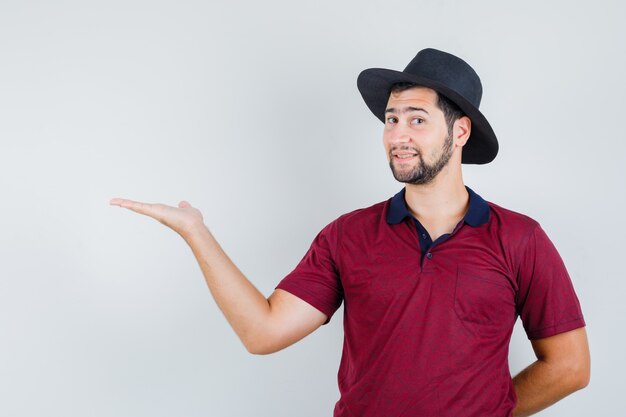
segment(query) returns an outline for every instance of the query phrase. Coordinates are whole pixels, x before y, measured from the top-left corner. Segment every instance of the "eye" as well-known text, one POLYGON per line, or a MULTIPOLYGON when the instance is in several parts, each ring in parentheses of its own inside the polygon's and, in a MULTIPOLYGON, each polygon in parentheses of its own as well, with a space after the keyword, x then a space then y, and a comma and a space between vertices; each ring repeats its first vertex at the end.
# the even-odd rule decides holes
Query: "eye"
POLYGON ((424 123, 425 120, 421 118, 416 118, 412 119, 411 123, 414 124, 420 124, 424 123))
POLYGON ((386 120, 388 124, 393 124, 397 122, 397 118, 392 116, 389 117, 388 116, 386 120))

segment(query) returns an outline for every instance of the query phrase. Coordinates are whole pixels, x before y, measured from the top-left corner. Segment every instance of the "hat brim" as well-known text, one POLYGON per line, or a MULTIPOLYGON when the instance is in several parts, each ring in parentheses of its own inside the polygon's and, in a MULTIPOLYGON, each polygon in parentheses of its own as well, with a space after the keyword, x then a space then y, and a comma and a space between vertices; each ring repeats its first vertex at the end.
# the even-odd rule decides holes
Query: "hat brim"
POLYGON ((391 87, 394 83, 409 82, 430 88, 442 94, 455 103, 470 119, 472 123, 470 138, 464 146, 462 153, 462 163, 469 164, 485 164, 490 162, 496 157, 499 148, 496 136, 488 121, 476 107, 462 96, 444 85, 431 79, 393 70, 378 68, 370 68, 361 72, 357 79, 357 86, 367 106, 378 119, 385 123, 385 112, 391 87))

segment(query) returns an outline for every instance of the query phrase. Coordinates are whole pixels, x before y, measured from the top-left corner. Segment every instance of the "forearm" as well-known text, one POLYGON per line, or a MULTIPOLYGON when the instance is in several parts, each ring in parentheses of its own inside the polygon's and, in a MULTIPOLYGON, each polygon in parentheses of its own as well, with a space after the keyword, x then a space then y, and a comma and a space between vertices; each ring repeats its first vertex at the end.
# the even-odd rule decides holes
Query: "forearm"
POLYGON ((225 253, 204 224, 201 212, 186 201, 180 201, 177 207, 160 204, 144 203, 115 197, 110 203, 153 218, 178 233, 190 246, 198 262, 212 296, 230 324, 249 352, 261 354, 273 353, 298 341, 322 325, 327 318, 324 313, 289 292, 278 289, 268 298, 264 297, 241 272, 225 253))
POLYGON ((244 275, 230 259, 206 227, 202 224, 184 238, 191 248, 198 262, 210 291, 218 306, 231 326, 249 351, 253 351, 269 321, 270 305, 265 297, 244 275))
POLYGON ((537 360, 513 378, 513 382, 517 397, 517 405, 513 412, 513 417, 520 417, 529 416, 553 404, 573 392, 584 387, 587 383, 584 377, 582 370, 575 367, 564 367, 541 360, 537 360))

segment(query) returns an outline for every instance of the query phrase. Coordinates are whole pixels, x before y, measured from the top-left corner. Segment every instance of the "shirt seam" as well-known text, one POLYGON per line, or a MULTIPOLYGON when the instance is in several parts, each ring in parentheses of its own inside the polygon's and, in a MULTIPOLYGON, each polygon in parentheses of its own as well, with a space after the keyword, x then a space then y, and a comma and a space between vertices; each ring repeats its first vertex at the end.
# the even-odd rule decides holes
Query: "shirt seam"
POLYGON ((528 333, 532 334, 539 333, 540 333, 544 331, 552 329, 557 327, 566 325, 577 321, 584 320, 584 316, 580 316, 576 318, 565 322, 561 322, 557 324, 545 327, 538 329, 530 330, 529 328, 528 333))
POLYGON ((281 283, 275 288, 278 288, 288 292, 295 296, 296 296, 327 316, 329 322, 334 313, 334 306, 329 305, 325 300, 321 299, 315 294, 300 286, 296 285, 292 283, 281 283))
MULTIPOLYGON (((535 222, 526 239, 523 245, 522 252, 521 250, 522 255, 518 261, 516 277, 515 281, 518 289, 518 295, 519 293, 519 288, 521 288, 520 281, 520 272, 525 254, 529 247, 529 243, 532 237, 534 236, 537 229, 540 226, 538 222, 535 222)), ((526 301, 529 294, 527 294, 525 299, 524 299, 522 304, 516 297, 516 309, 518 316, 522 312, 519 310, 519 306, 525 304, 526 301)))

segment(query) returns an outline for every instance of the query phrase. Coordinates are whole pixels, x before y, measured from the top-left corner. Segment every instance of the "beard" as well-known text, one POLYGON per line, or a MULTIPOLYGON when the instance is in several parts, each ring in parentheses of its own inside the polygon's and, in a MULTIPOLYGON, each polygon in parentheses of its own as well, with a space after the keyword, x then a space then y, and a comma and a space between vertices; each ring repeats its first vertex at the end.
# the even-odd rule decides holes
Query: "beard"
MULTIPOLYGON (((418 149, 414 149, 417 154, 416 156, 419 161, 415 167, 409 171, 400 170, 395 167, 393 163, 394 159, 391 153, 394 149, 390 150, 390 161, 389 164, 395 179, 400 182, 411 184, 420 185, 427 184, 433 181, 440 171, 448 164, 453 152, 453 142, 452 135, 449 134, 446 138, 439 154, 433 163, 429 165, 424 160, 422 152, 418 149)), ((406 147, 401 147, 400 150, 406 150, 412 148, 406 147)))

